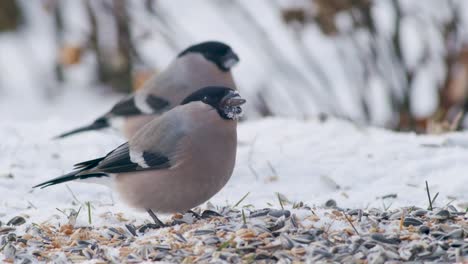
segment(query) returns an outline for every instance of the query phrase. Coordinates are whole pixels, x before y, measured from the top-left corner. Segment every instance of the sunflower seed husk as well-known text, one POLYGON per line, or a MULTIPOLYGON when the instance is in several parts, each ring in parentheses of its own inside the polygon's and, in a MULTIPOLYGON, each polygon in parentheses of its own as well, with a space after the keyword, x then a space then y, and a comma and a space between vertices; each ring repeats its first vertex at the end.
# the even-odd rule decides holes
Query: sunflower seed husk
POLYGON ((22 225, 27 222, 26 221, 24 217, 18 216, 16 216, 14 217, 7 222, 7 225, 10 226, 18 226, 22 225))

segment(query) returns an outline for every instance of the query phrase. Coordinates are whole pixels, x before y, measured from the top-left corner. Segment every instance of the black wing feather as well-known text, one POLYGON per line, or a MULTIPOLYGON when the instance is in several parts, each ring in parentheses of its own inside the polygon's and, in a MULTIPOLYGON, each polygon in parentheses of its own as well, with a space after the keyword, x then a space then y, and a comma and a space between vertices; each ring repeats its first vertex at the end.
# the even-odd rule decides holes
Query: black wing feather
POLYGON ((144 168, 138 164, 131 161, 129 151, 128 142, 120 146, 108 154, 104 157, 83 162, 76 164, 74 171, 64 175, 39 184, 32 188, 40 187, 43 188, 53 185, 69 181, 80 179, 84 179, 96 177, 107 177, 109 173, 120 173, 150 170, 169 168, 171 163, 167 157, 159 153, 154 153, 146 151, 142 153, 144 161, 149 166, 144 168))
POLYGON ((120 146, 108 154, 106 156, 94 169, 94 170, 102 172, 113 173, 133 171, 137 170, 138 164, 132 162, 130 158, 129 152, 129 148, 128 143, 125 143, 120 146))
POLYGON ((54 138, 54 139, 58 139, 62 138, 67 137, 74 134, 87 131, 97 130, 109 127, 109 123, 107 119, 108 118, 103 117, 94 121, 92 124, 75 129, 65 133, 63 133, 55 137, 54 138))
MULTIPOLYGON (((123 99, 119 102, 110 110, 110 114, 117 116, 130 116, 144 114, 137 106, 135 102, 135 98, 133 95, 123 99)), ((145 100, 150 107, 152 109, 153 113, 157 113, 165 109, 165 108, 171 104, 166 100, 160 97, 150 94, 148 94, 145 100)))
POLYGON ((36 187, 45 188, 54 185, 62 183, 79 179, 83 179, 99 177, 105 177, 109 176, 103 173, 92 173, 83 175, 79 175, 79 173, 83 171, 81 170, 76 170, 74 171, 69 173, 58 177, 48 181, 41 183, 37 185, 33 186, 33 188, 38 188, 36 187))
MULTIPOLYGON (((114 116, 132 116, 146 114, 141 111, 136 105, 134 96, 133 95, 123 99, 119 102, 104 116, 95 120, 92 124, 78 128, 54 137, 54 139, 58 139, 70 136, 71 135, 87 131, 98 130, 109 127, 110 125, 108 118, 114 116)), ((150 94, 145 99, 148 105, 152 109, 152 113, 159 113, 167 109, 171 105, 168 101, 160 97, 150 94)))
POLYGON ((155 153, 147 151, 142 153, 144 161, 148 167, 143 167, 138 164, 131 161, 130 157, 130 153, 128 143, 125 143, 117 148, 111 152, 101 161, 92 170, 92 171, 108 173, 119 173, 139 171, 148 170, 168 168, 170 165, 169 158, 159 153, 155 153))
POLYGON ((143 113, 137 108, 137 107, 135 103, 134 96, 130 96, 130 97, 125 98, 116 104, 110 111, 111 114, 118 116, 125 116, 138 115, 143 113))
POLYGON ((168 101, 160 97, 151 94, 147 96, 146 101, 151 108, 152 108, 155 113, 163 110, 169 106, 170 104, 168 101))
POLYGON ((157 153, 145 151, 142 154, 144 160, 147 165, 152 168, 164 168, 169 165, 169 159, 165 156, 160 153, 157 153))
POLYGON ((101 161, 106 157, 102 157, 100 158, 91 160, 78 163, 74 165, 74 169, 79 169, 84 170, 89 169, 94 167, 101 161))

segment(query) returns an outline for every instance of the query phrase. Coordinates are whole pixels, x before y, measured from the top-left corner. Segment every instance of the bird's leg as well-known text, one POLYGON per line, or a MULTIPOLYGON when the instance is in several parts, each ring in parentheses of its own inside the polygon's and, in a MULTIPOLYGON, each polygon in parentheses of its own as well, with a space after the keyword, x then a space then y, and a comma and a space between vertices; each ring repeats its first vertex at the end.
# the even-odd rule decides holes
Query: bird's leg
POLYGON ((166 226, 156 215, 151 209, 147 209, 147 211, 148 213, 155 223, 156 224, 160 226, 160 227, 164 227, 166 226))
POLYGON ((192 210, 188 210, 187 213, 190 213, 195 219, 199 219, 202 217, 200 215, 192 210))

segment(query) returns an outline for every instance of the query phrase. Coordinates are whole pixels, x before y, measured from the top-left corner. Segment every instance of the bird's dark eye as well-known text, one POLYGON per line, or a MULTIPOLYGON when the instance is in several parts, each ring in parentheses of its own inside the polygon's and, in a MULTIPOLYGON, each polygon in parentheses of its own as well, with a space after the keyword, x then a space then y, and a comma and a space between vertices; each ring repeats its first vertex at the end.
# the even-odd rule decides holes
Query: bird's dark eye
POLYGON ((207 100, 208 102, 208 97, 206 96, 205 95, 202 99, 202 101, 206 102, 207 100))

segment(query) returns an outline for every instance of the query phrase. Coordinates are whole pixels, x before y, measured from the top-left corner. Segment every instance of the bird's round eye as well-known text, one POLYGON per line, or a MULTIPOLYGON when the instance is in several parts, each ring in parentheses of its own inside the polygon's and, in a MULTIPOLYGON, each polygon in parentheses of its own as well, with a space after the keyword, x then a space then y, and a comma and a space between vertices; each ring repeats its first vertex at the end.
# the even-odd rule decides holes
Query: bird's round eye
POLYGON ((205 95, 202 99, 203 101, 207 101, 208 99, 207 95, 206 97, 205 95))

